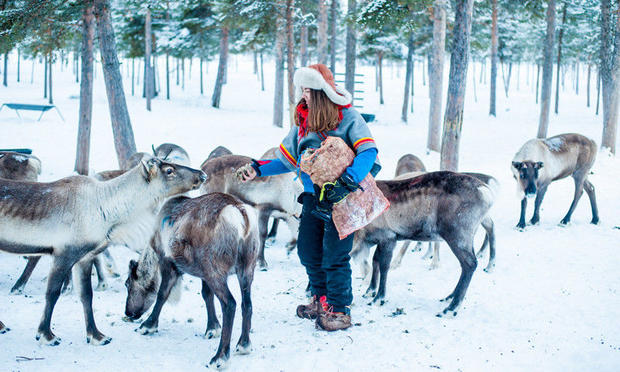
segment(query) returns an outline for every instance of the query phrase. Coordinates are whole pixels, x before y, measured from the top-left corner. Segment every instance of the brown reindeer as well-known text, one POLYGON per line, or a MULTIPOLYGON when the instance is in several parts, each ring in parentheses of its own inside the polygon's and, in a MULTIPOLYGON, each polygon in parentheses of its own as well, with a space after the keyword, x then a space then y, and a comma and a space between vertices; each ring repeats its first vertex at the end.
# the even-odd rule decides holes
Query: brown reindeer
POLYGON ((354 243, 354 250, 368 251, 373 245, 377 245, 373 258, 373 275, 367 294, 374 297, 373 302, 384 301, 387 278, 393 250, 398 240, 435 241, 442 239, 447 243, 461 265, 461 275, 454 291, 442 301, 453 300, 438 316, 456 315, 458 307, 462 301, 477 265, 473 244, 474 235, 478 227, 486 218, 493 201, 492 191, 482 182, 472 177, 457 173, 443 171, 427 173, 413 178, 389 181, 377 181, 377 185, 392 205, 387 211, 364 228, 356 233, 354 243), (379 277, 379 286, 376 292, 379 277))
POLYGON ((223 325, 218 349, 208 366, 219 368, 224 367, 229 358, 231 336, 236 304, 227 284, 227 277, 235 272, 241 288, 242 300, 242 332, 236 348, 236 353, 247 354, 252 350, 249 336, 252 315, 251 288, 259 247, 259 237, 256 212, 253 208, 230 195, 221 193, 210 193, 197 198, 177 197, 166 202, 159 214, 160 226, 151 241, 151 247, 147 247, 138 262, 132 260, 129 265, 130 271, 126 284, 128 294, 125 313, 130 319, 138 319, 155 302, 154 307, 148 319, 141 324, 137 331, 145 335, 157 332, 160 311, 174 287, 181 283, 181 274, 186 273, 202 279, 202 295, 206 305, 208 314, 206 337, 214 337, 220 327, 214 309, 213 294, 220 300, 223 316, 223 325))
POLYGON ((592 211, 592 224, 597 224, 599 219, 594 186, 587 178, 596 158, 597 147, 595 142, 586 137, 579 134, 570 133, 559 135, 545 139, 533 139, 526 142, 516 154, 513 159, 511 167, 514 177, 517 181, 518 191, 522 197, 521 206, 521 212, 517 228, 521 230, 525 229, 525 215, 527 207, 527 199, 535 196, 534 214, 530 222, 533 226, 539 222, 539 210, 548 187, 552 182, 570 176, 574 178, 575 188, 573 200, 567 213, 560 223, 564 225, 568 224, 580 198, 585 190, 589 197, 592 211))
POLYGON ((52 267, 49 274, 44 313, 38 328, 37 339, 50 345, 58 345, 61 341, 51 330, 51 317, 64 280, 70 273, 73 266, 78 263, 80 278, 81 296, 86 324, 87 342, 94 344, 108 344, 111 339, 102 334, 96 327, 92 309, 92 288, 91 281, 92 259, 109 245, 118 244, 129 246, 144 244, 152 234, 156 216, 154 212, 165 198, 198 188, 207 177, 201 171, 151 158, 120 176, 109 181, 101 182, 87 176, 73 176, 49 183, 38 183, 0 179, 0 251, 21 255, 51 255, 53 260, 52 267))
MULTIPOLYGON (((292 231, 297 231, 299 222, 297 217, 302 207, 296 201, 297 196, 303 191, 300 183, 294 181, 295 174, 288 173, 267 177, 258 177, 249 182, 243 183, 238 180, 235 173, 237 169, 251 162, 251 158, 238 155, 225 155, 204 161, 201 168, 207 175, 207 180, 201 189, 204 193, 215 192, 221 192, 230 194, 255 207, 259 214, 259 227, 261 242, 261 247, 258 259, 258 265, 261 270, 267 270, 268 266, 264 256, 264 248, 267 235, 269 216, 285 219, 292 231)), ((288 244, 289 251, 297 245, 295 240, 288 244)))
POLYGON ((225 155, 232 155, 232 153, 230 150, 223 146, 218 146, 211 152, 206 160, 208 160, 225 155))

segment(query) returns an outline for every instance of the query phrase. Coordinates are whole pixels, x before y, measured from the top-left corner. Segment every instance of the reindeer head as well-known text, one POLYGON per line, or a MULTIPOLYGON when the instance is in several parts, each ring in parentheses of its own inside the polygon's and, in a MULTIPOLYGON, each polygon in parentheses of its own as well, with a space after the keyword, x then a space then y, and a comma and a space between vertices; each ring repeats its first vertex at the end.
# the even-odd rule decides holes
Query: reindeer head
MULTIPOLYGON (((147 268, 142 264, 132 259, 129 264, 129 274, 125 284, 127 291, 127 296, 125 312, 126 316, 133 320, 140 318, 151 306, 155 302, 160 281, 157 275, 158 267, 147 268)), ((146 249, 150 249, 148 246, 146 249)))
POLYGON ((524 161, 520 162, 513 161, 512 164, 514 176, 517 181, 519 185, 521 190, 523 190, 526 196, 532 196, 536 195, 537 189, 536 183, 539 175, 539 171, 543 166, 543 162, 524 161))
POLYGON ((164 161, 157 158, 150 157, 142 160, 138 166, 141 167, 142 174, 147 183, 155 187, 159 186, 163 189, 166 197, 184 193, 198 188, 208 178, 204 172, 181 165, 164 161))

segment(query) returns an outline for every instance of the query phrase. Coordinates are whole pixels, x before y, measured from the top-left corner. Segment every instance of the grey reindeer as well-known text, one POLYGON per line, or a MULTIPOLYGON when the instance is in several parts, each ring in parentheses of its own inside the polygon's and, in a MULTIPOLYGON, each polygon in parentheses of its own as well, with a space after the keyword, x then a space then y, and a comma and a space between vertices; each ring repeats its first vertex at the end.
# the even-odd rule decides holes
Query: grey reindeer
POLYGON ((494 198, 489 187, 477 179, 467 175, 445 171, 427 173, 413 178, 388 181, 377 181, 377 185, 391 204, 390 208, 364 228, 356 232, 353 251, 368 252, 372 246, 377 245, 373 258, 373 277, 365 295, 373 298, 373 303, 383 303, 385 298, 387 278, 393 251, 398 240, 432 241, 443 240, 447 243, 461 265, 461 275, 453 292, 442 301, 451 300, 450 304, 436 316, 455 316, 466 292, 477 265, 477 261, 473 245, 473 239, 478 226, 483 225, 494 198), (379 284, 377 291, 377 279, 379 284))
POLYGON ((568 224, 585 188, 590 201, 592 212, 591 224, 597 224, 599 219, 594 186, 588 179, 588 175, 596 159, 597 146, 594 141, 580 134, 568 133, 544 139, 533 139, 526 142, 514 156, 511 166, 514 178, 517 182, 517 191, 522 196, 520 217, 516 227, 522 231, 526 226, 525 217, 527 206, 527 199, 535 196, 534 211, 530 224, 535 225, 540 221, 540 207, 548 187, 553 182, 571 176, 574 180, 575 188, 572 202, 567 213, 560 223, 564 225, 568 224))
POLYGON ((165 198, 198 188, 207 177, 201 171, 151 158, 143 161, 137 166, 118 177, 106 182, 101 182, 87 176, 73 176, 49 183, 35 183, 0 179, 0 251, 21 255, 51 255, 53 262, 48 278, 43 315, 38 328, 36 339, 50 345, 59 345, 60 339, 51 331, 51 319, 54 307, 58 299, 64 279, 69 275, 73 266, 77 263, 80 276, 80 297, 84 310, 86 324, 87 342, 93 344, 107 344, 112 340, 97 329, 93 315, 91 275, 93 257, 110 245, 143 246, 155 229, 156 211, 165 198))
MULTIPOLYGON (((237 155, 225 155, 207 160, 200 167, 207 175, 207 180, 201 189, 204 193, 213 192, 219 192, 228 193, 255 207, 259 214, 259 227, 261 242, 261 247, 258 259, 258 265, 261 270, 267 270, 268 266, 264 254, 265 243, 268 233, 268 223, 270 216, 284 219, 295 237, 296 236, 299 224, 298 217, 301 211, 301 205, 296 201, 297 197, 303 190, 301 183, 294 180, 295 176, 292 172, 266 177, 258 177, 249 182, 243 183, 237 179, 236 170, 252 161, 249 157, 237 155)), ((292 250, 296 245, 296 239, 287 244, 287 250, 292 250)))
POLYGON ((151 314, 140 326, 137 331, 146 335, 157 331, 161 309, 175 287, 179 288, 181 275, 185 272, 202 280, 202 296, 206 304, 208 319, 205 337, 210 338, 216 337, 221 328, 215 313, 213 295, 217 296, 222 308, 223 322, 219 347, 209 366, 219 368, 225 367, 230 356, 230 342, 236 304, 227 284, 227 276, 236 272, 242 295, 242 332, 236 348, 238 354, 247 354, 252 350, 249 336, 252 315, 251 288, 260 244, 256 211, 233 196, 221 193, 210 193, 193 199, 183 196, 169 199, 159 213, 160 227, 138 261, 130 261, 126 285, 128 293, 125 314, 131 319, 138 319, 155 303, 151 314))

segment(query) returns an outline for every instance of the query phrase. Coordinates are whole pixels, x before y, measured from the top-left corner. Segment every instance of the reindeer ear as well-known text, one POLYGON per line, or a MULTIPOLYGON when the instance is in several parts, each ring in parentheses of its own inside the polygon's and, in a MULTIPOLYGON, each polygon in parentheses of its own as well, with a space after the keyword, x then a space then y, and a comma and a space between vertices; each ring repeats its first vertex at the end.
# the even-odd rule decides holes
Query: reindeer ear
POLYGON ((534 168, 537 169, 543 168, 543 162, 537 162, 534 164, 534 168))
POLYGON ((515 169, 520 170, 522 168, 523 164, 522 162, 517 162, 513 161, 512 164, 512 165, 515 169))
POLYGON ((141 161, 141 165, 143 173, 143 175, 146 181, 149 182, 155 177, 159 168, 159 160, 156 158, 143 158, 141 161))
POLYGON ((134 260, 130 260, 129 264, 130 274, 133 279, 137 279, 137 274, 138 262, 137 262, 134 260))

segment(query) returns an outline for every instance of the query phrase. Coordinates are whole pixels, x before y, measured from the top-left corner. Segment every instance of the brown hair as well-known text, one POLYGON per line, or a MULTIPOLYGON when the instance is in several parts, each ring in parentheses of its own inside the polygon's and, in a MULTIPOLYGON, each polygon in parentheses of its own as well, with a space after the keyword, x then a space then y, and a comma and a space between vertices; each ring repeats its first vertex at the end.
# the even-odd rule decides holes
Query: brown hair
MULTIPOLYGON (((322 90, 310 89, 311 104, 308 108, 307 127, 309 131, 314 132, 328 131, 336 129, 340 121, 338 105, 332 102, 322 90)), ((300 120, 299 115, 295 115, 295 123, 298 127, 300 124, 300 120)), ((297 105, 307 105, 306 101, 302 98, 297 105)))

